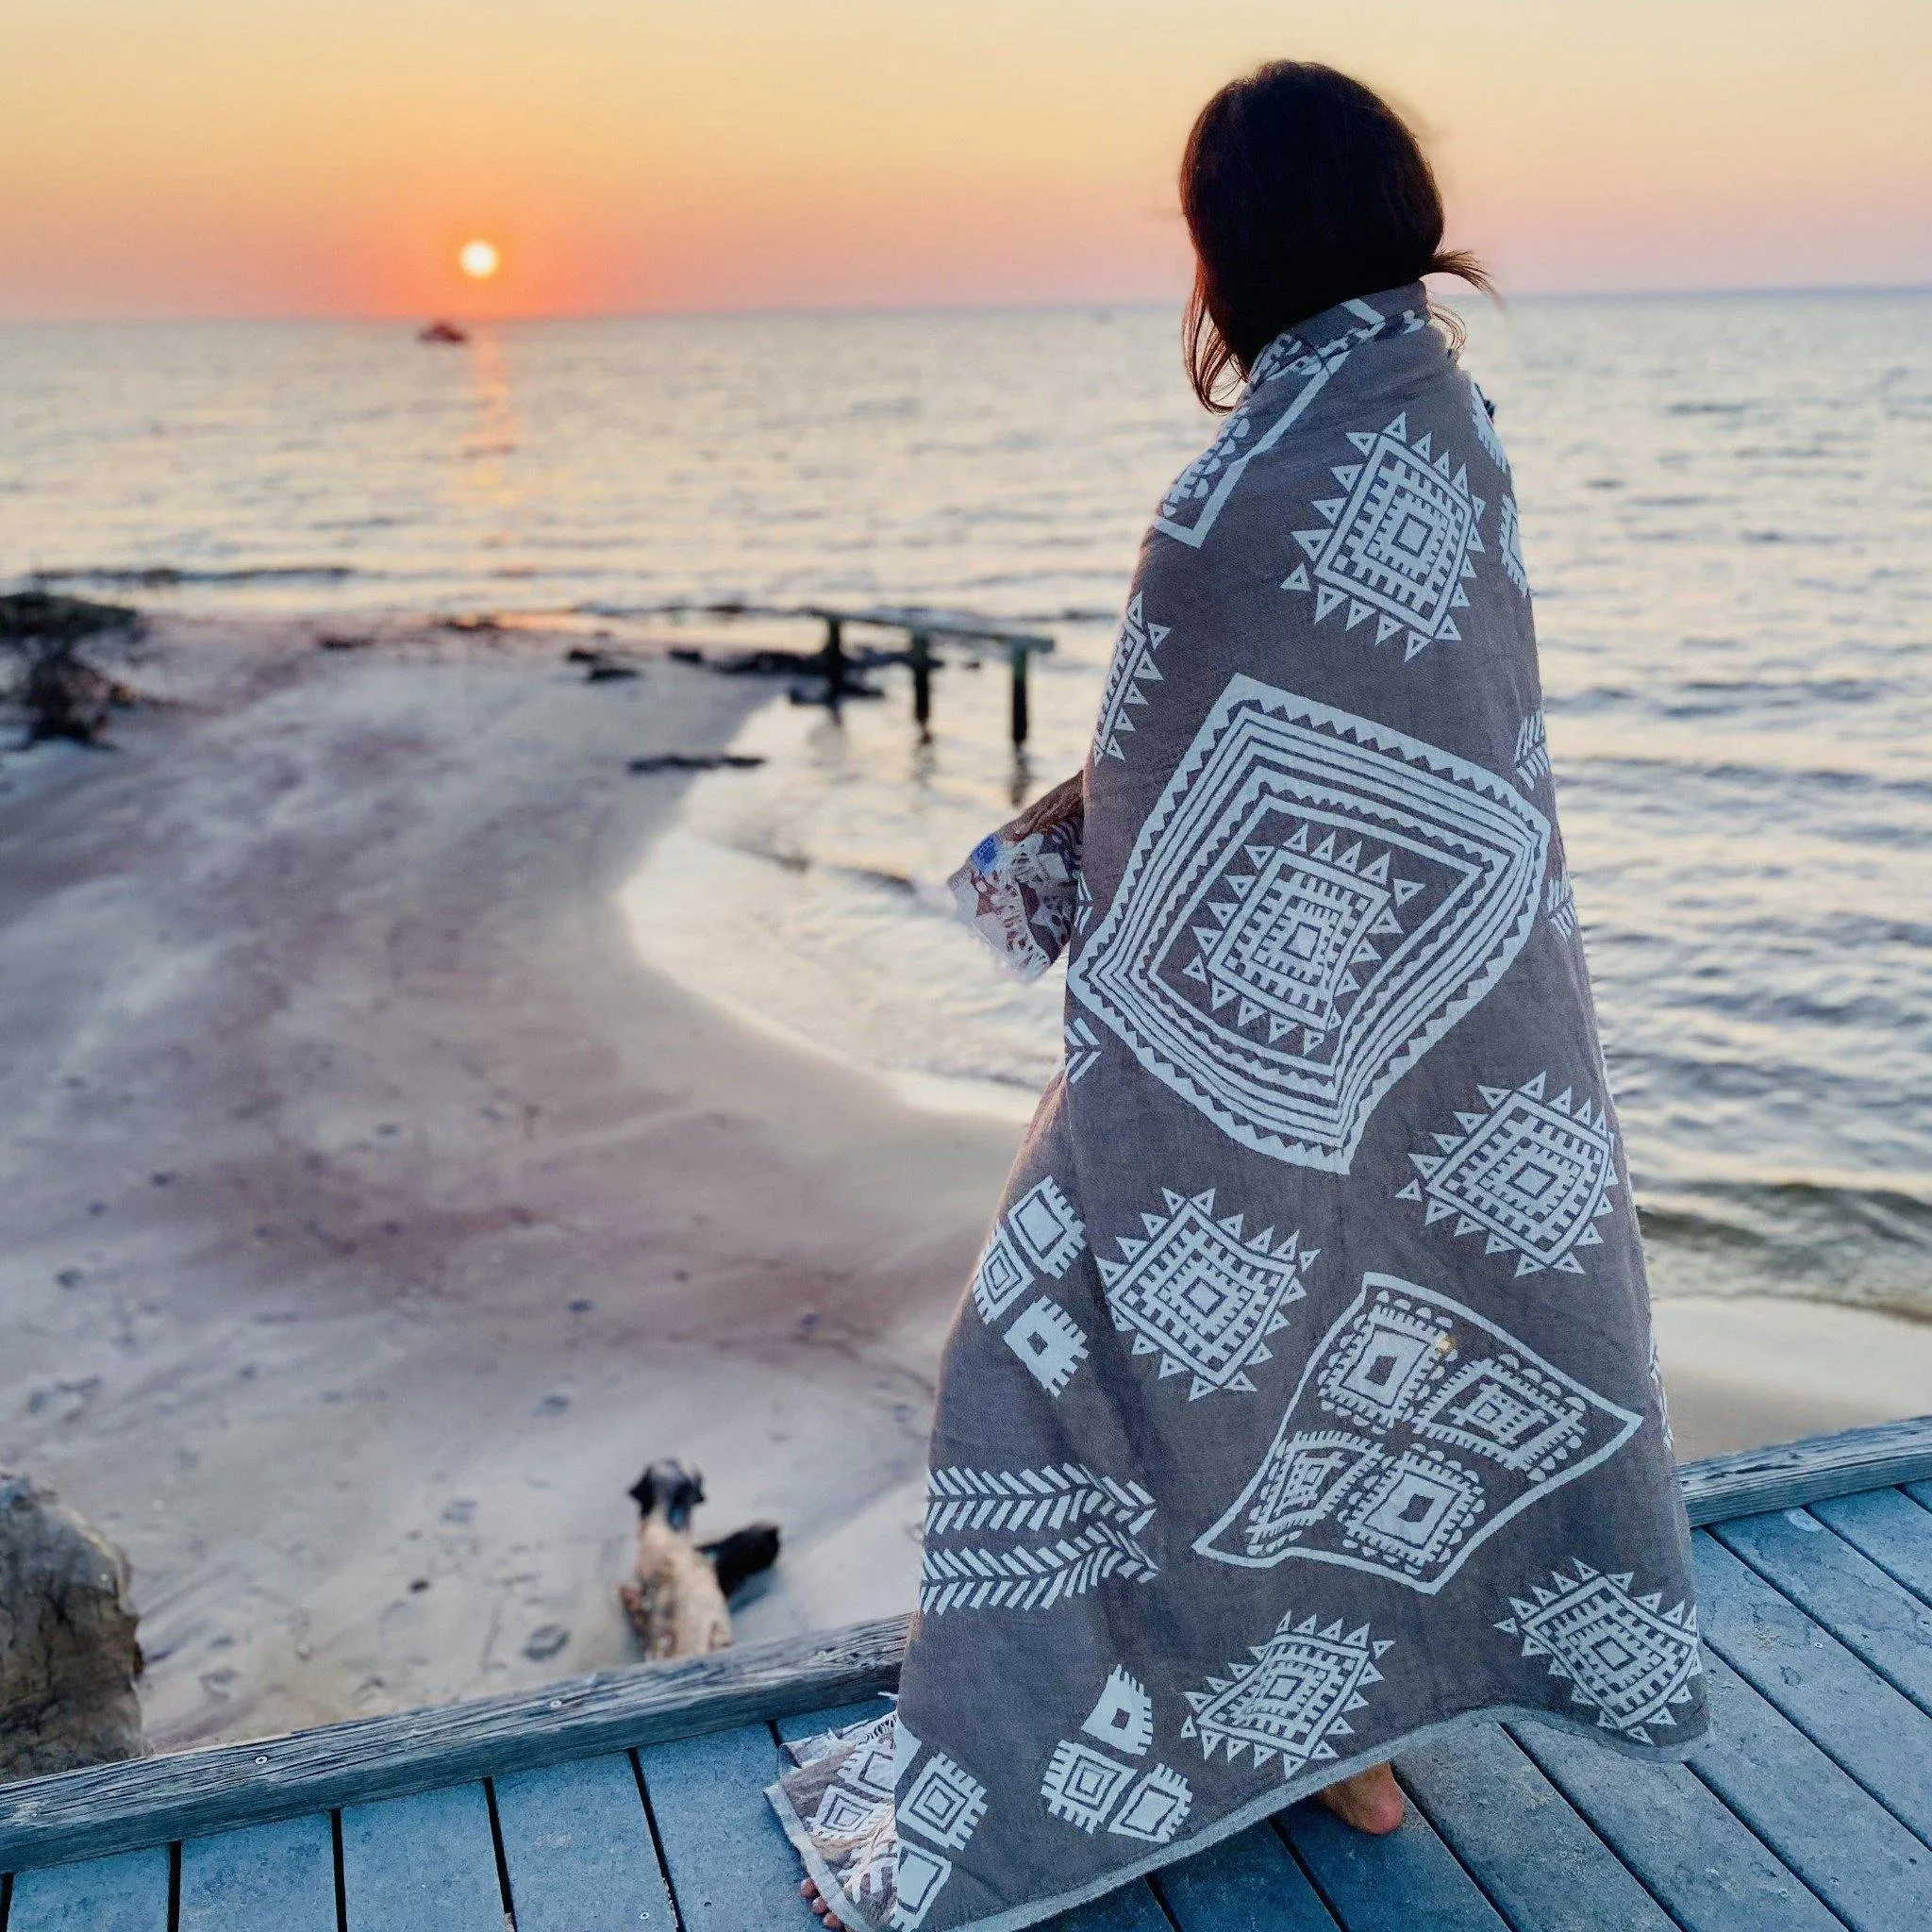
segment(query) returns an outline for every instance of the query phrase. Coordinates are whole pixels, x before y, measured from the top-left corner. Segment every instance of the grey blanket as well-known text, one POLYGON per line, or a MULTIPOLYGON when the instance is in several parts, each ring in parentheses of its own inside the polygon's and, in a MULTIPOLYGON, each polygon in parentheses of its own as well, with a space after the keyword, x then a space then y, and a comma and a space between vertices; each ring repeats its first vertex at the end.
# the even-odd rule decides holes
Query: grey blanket
POLYGON ((1181 1857, 1424 1735, 1486 1717, 1542 1718, 1639 1755, 1675 1756, 1706 1727, 1688 1546, 1651 1335, 1642 1257, 1559 838, 1510 471, 1483 397, 1455 365, 1418 285, 1340 307, 1266 350, 1236 411, 1170 491, 1142 546, 1084 780, 1084 817, 1038 815, 975 851, 962 897, 991 938, 1030 967, 1067 948, 1066 1064, 1041 1099, 948 1347, 933 1440, 921 1597, 894 1717, 803 1745, 772 1799, 812 1875, 851 1926, 1017 1928, 1181 1857))

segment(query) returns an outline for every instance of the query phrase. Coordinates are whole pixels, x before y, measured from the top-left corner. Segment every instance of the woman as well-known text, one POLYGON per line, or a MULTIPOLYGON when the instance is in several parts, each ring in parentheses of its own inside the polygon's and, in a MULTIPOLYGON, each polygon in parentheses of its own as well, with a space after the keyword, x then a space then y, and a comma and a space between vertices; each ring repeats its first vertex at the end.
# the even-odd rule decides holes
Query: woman
POLYGON ((811 1742, 773 1793, 822 1917, 853 1927, 1009 1928, 1033 1924, 1316 1792, 1351 1825, 1381 1833, 1403 1817, 1388 1758, 1422 1737, 1504 1716, 1569 1725, 1636 1756, 1676 1757, 1705 1727, 1688 1545, 1651 1339, 1644 1272, 1557 824, 1511 478, 1487 407, 1432 319, 1423 275, 1483 278, 1468 257, 1441 252, 1442 208, 1426 161, 1404 124, 1368 90, 1321 66, 1278 64, 1224 89, 1192 130, 1180 187, 1200 265, 1188 338, 1195 390, 1211 406, 1224 374, 1246 379, 1221 433, 1170 491, 1143 544, 1085 774, 976 850, 963 877, 972 916, 1025 966, 1068 948, 1067 1064, 1041 1100, 947 1351, 933 1445, 922 1595, 894 1718, 811 1742))

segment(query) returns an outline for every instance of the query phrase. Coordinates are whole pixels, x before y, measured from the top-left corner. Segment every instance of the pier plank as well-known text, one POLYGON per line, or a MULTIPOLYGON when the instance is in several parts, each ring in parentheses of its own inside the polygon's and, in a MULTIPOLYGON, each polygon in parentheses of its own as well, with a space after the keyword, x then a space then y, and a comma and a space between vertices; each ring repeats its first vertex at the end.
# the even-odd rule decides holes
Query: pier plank
POLYGON ((1276 1831, 1265 1821, 1154 1875, 1154 1887, 1179 1932, 1338 1932, 1337 1923, 1276 1831))
POLYGON ((1754 1516, 1714 1526, 1709 1533, 1926 1713, 1932 1714, 1932 1609, 1807 1511, 1794 1510, 1770 1516, 1754 1516))
POLYGON ((1173 1932, 1171 1924, 1148 1883, 1141 1879, 1041 1924, 1041 1932, 1173 1932))
POLYGON ((1696 1774, 1855 1932, 1897 1932, 1932 1924, 1932 1852, 1714 1653, 1707 1652, 1706 1666, 1710 1682, 1713 1737, 1691 1759, 1696 1774))
POLYGON ((1898 1488, 1887 1488, 1840 1498, 1822 1500, 1809 1506, 1813 1514, 1923 1601, 1932 1605, 1932 1512, 1898 1488))
POLYGON ((634 1932, 641 1927, 672 1932, 675 1915, 658 1859, 636 1769, 628 1755, 620 1753, 509 1775, 494 1782, 497 1817, 516 1932, 634 1932))
POLYGON ((164 1844, 108 1857, 32 1871, 14 1877, 7 1924, 10 1932, 168 1932, 172 1856, 164 1844))
POLYGON ((1677 1480, 1692 1526, 1733 1517, 1803 1506, 1823 1498, 1848 1494, 1884 1485, 1923 1483, 1932 1491, 1932 1416, 1922 1416, 1706 1459, 1679 1467, 1677 1480))
POLYGON ((1701 1533, 1694 1541, 1705 1641, 1814 1743, 1899 1819, 1932 1844, 1932 1720, 1731 1552, 1701 1533))
POLYGON ((1432 1932, 1507 1932, 1507 1924, 1425 1819, 1413 1806, 1401 1828, 1382 1838, 1371 1838, 1353 1831, 1322 1806, 1307 1800, 1277 1815, 1275 1824, 1314 1881, 1330 1910, 1350 1932, 1414 1932, 1424 1925, 1432 1932))
POLYGON ((686 1932, 729 1932, 790 1923, 787 1904, 798 1902, 801 1867, 763 1792, 779 1774, 781 1759, 768 1724, 759 1722, 733 1731, 654 1745, 637 1755, 665 1864, 686 1932))
POLYGON ((314 1813, 184 1841, 180 1850, 178 1932, 337 1932, 333 1826, 328 1813, 314 1813))
POLYGON ((344 1808, 341 1817, 345 1932, 500 1932, 506 1920, 487 1798, 482 1785, 472 1783, 344 1808))
POLYGON ((1671 1920, 1517 1744, 1493 1724, 1461 1730, 1404 1753, 1396 1761, 1397 1774, 1452 1851, 1516 1932, 1675 1932, 1671 1920))
POLYGON ((1517 1742, 1685 1932, 1842 1932, 1842 1924, 1713 1792, 1683 1765, 1639 1761, 1609 1752, 1592 1740, 1545 1724, 1528 1722, 1510 1728, 1517 1742))

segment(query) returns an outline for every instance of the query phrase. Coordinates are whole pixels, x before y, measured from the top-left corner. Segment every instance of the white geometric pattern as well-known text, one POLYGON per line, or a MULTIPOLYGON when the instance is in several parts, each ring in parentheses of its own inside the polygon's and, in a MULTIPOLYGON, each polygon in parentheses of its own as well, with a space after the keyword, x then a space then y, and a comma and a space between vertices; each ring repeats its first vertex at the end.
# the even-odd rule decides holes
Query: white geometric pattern
POLYGON ((1134 1757, 1143 1757, 1151 1744, 1153 1734, 1153 1705, 1143 1686, 1119 1666, 1114 1668, 1099 1699, 1081 1725, 1084 1733, 1134 1757))
MULTIPOLYGON (((1158 1762, 1138 1777, 1133 1768, 1076 1739, 1060 1740, 1041 1786, 1049 1813, 1091 1835, 1105 1822, 1111 1834, 1155 1843, 1167 1843, 1175 1835, 1191 1807, 1191 1790, 1184 1775, 1158 1762)), ((1134 1758, 1144 1757, 1153 1741, 1153 1705, 1143 1686, 1117 1666, 1081 1728, 1084 1734, 1134 1758)))
POLYGON ((895 1864, 895 1902, 891 1923, 893 1932, 915 1932, 923 1925, 936 1898, 954 1872, 952 1861, 920 1845, 910 1842, 899 1844, 895 1864))
POLYGON ((1394 1277, 1368 1273, 1360 1291, 1312 1355, 1269 1450, 1236 1501, 1193 1545, 1198 1554, 1233 1565, 1265 1568, 1296 1557, 1391 1576, 1425 1595, 1438 1593, 1481 1543, 1524 1509, 1612 1456, 1639 1428, 1641 1418, 1602 1398, 1481 1315, 1446 1296, 1394 1277))
POLYGON ((1667 1451, 1674 1448, 1674 1436, 1670 1421, 1667 1399, 1657 1338, 1653 1324, 1650 1334, 1647 1357, 1647 1374, 1656 1402, 1663 1444, 1667 1451))
POLYGON ((1007 1329, 1004 1340, 1048 1394, 1058 1398, 1089 1351, 1085 1331, 1055 1302, 1041 1296, 1007 1329))
POLYGON ((1344 1636, 1341 1619, 1321 1629, 1314 1614, 1296 1624, 1291 1610, 1265 1645, 1251 1647, 1252 1662, 1233 1662, 1224 1677, 1209 1676, 1208 1690, 1186 1693, 1194 1713, 1183 1726, 1183 1736, 1198 1737, 1207 1758, 1222 1744, 1231 1763, 1246 1749, 1259 1769, 1279 1756, 1285 1783, 1308 1762, 1334 1758, 1337 1755, 1328 1739, 1352 1735, 1348 1714, 1366 1706, 1362 1691, 1383 1680, 1374 1664, 1392 1646, 1390 1640, 1374 1640, 1366 1624, 1344 1636))
POLYGON ((1265 1339, 1289 1325, 1282 1307, 1305 1295, 1300 1280, 1319 1251, 1301 1252, 1298 1231, 1275 1241, 1273 1227, 1245 1239, 1241 1213, 1214 1219, 1214 1189, 1190 1197, 1163 1189, 1166 1214, 1142 1213, 1143 1237, 1118 1236, 1119 1261, 1096 1257, 1115 1327, 1133 1336, 1133 1353, 1160 1355, 1159 1378, 1190 1374, 1191 1401, 1216 1390, 1255 1391, 1246 1369, 1273 1358, 1265 1339))
POLYGON ((1035 1278, 1006 1228, 996 1227, 982 1254, 973 1283, 974 1301, 983 1320, 991 1324, 1032 1285, 1035 1278))
MULTIPOLYGON (((1354 347, 1386 332, 1407 334, 1427 326, 1427 316, 1407 308, 1397 317, 1385 318, 1365 302, 1351 301, 1344 305, 1358 322, 1329 341, 1312 347, 1291 334, 1279 337, 1263 351, 1251 369, 1246 391, 1207 449, 1185 469, 1169 491, 1154 521, 1154 528, 1193 548, 1202 545, 1248 464, 1283 437, 1341 367, 1354 347), (1257 405, 1276 381, 1298 377, 1300 385, 1267 429, 1255 433, 1257 405)), ((1265 404, 1272 407, 1275 396, 1268 393, 1265 404)))
POLYGON ((1111 1576, 1146 1583, 1159 1574, 1152 1557, 1137 1540, 1154 1516, 1154 1498, 1138 1484, 1123 1484, 1071 1462, 1009 1472, 944 1468, 930 1472, 921 1589, 921 1611, 932 1616, 967 1608, 1045 1609, 1079 1595, 1111 1576), (960 1546, 956 1539, 991 1535, 1032 1540, 1001 1550, 977 1540, 960 1546))
POLYGON ((1110 1834, 1158 1844, 1170 1843, 1191 1809, 1191 1790, 1184 1775, 1164 1764, 1157 1764, 1142 1776, 1108 1826, 1110 1834))
POLYGON ((1239 674, 1228 682, 1141 829, 1114 902, 1070 972, 1069 990, 1158 1078, 1241 1144, 1281 1160, 1346 1174, 1371 1112, 1399 1077, 1491 990, 1525 942, 1538 911, 1550 824, 1513 787, 1450 753, 1239 674))
POLYGON ((1527 598, 1529 590, 1522 551, 1519 515, 1513 496, 1506 493, 1501 499, 1499 508, 1499 547, 1504 569, 1518 591, 1527 598))
POLYGON ((1012 1206, 1007 1216, 1008 1225, 1030 1261, 1055 1279, 1062 1278, 1084 1246, 1085 1230, 1072 1205, 1051 1175, 1042 1178, 1012 1206))
POLYGON ((932 1753, 910 1788, 897 1802, 897 1823, 949 1849, 959 1850, 967 1844, 986 1810, 987 1789, 942 1752, 932 1753))
POLYGON ((1076 1015, 1067 1021, 1064 1031, 1067 1075, 1069 1084, 1077 1083, 1101 1058, 1101 1045, 1099 1038, 1086 1020, 1076 1015))
POLYGON ((1457 1111, 1459 1133, 1435 1132, 1437 1154, 1409 1156, 1419 1176, 1399 1191, 1398 1198, 1425 1205, 1425 1226, 1455 1215, 1454 1235, 1484 1234, 1486 1254, 1514 1256, 1517 1277, 1554 1269, 1577 1275, 1585 1271, 1574 1250, 1603 1244, 1594 1222, 1615 1211, 1609 1195, 1617 1186, 1613 1136, 1605 1111, 1586 1097, 1574 1103, 1571 1087, 1546 1100, 1546 1076, 1541 1073, 1519 1088, 1479 1087, 1485 1111, 1457 1111))
POLYGON ((1486 503, 1470 491, 1466 465, 1454 463, 1448 451, 1434 453, 1429 431, 1409 441, 1405 411, 1377 432, 1348 432, 1348 439, 1363 460, 1333 466, 1330 472, 1347 494, 1315 501, 1314 508, 1328 527, 1293 532, 1314 568, 1301 562, 1281 584, 1284 590, 1315 594, 1315 624, 1342 608, 1346 630, 1375 617, 1375 643, 1405 635, 1407 660, 1438 641, 1460 640, 1453 612, 1470 605, 1464 583, 1476 575, 1473 558, 1485 549, 1477 527, 1486 503))
POLYGON ((1544 897, 1544 909, 1552 925, 1564 940, 1573 939, 1577 927, 1577 916, 1573 884, 1566 871, 1559 870, 1547 880, 1544 897))
POLYGON ((1550 1657, 1550 1674, 1571 1680, 1573 1702, 1595 1709, 1599 1725, 1650 1744, 1654 1728, 1675 1729, 1672 1707, 1695 1702, 1691 1680, 1702 1674, 1694 1607, 1681 1603, 1667 1612, 1659 1609, 1660 1592, 1631 1595, 1631 1574, 1607 1575, 1574 1558, 1574 1578, 1559 1568, 1554 1574, 1554 1587, 1534 1585, 1534 1602, 1511 1597, 1512 1617, 1498 1622, 1496 1628, 1522 1638, 1524 1657, 1550 1657))
POLYGON ((1506 452, 1494 426, 1491 408, 1478 386, 1472 380, 1470 387, 1472 419, 1479 441, 1485 451, 1499 469, 1507 474, 1510 467, 1506 452))
POLYGON ((1551 774, 1552 766, 1547 745, 1546 725, 1543 712, 1540 708, 1525 715, 1519 724, 1513 762, 1513 769, 1518 781, 1526 791, 1532 791, 1551 774))
POLYGON ((1131 1769, 1074 1740, 1059 1740, 1041 1784, 1041 1795, 1051 1815, 1091 1835, 1097 1829, 1135 1776, 1131 1769))
POLYGON ((1155 662, 1155 654, 1170 627, 1144 621, 1142 596, 1137 592, 1128 608, 1115 646, 1102 699, 1092 750, 1094 759, 1108 757, 1124 761, 1125 755, 1120 741, 1136 729, 1129 709, 1145 706, 1149 701, 1139 686, 1161 682, 1161 675, 1155 662))

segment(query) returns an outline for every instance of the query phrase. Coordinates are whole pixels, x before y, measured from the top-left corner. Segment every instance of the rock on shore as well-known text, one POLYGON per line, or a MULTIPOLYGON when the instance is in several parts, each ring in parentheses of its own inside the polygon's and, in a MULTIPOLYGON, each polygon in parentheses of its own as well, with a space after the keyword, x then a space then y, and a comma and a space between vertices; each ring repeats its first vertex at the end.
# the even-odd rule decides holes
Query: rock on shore
POLYGON ((0 1779, 37 1775, 145 1755, 136 1682, 142 1668, 127 1558, 73 1510, 25 1475, 0 1472, 0 1779))

